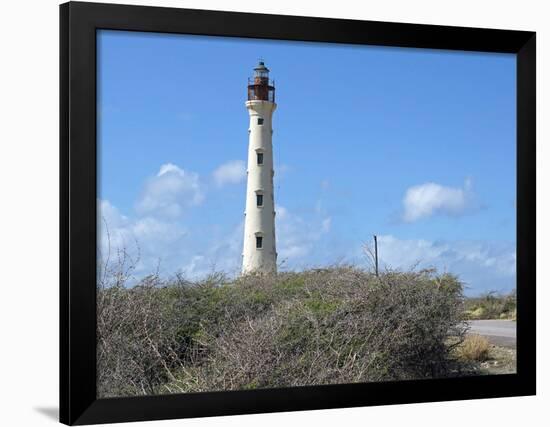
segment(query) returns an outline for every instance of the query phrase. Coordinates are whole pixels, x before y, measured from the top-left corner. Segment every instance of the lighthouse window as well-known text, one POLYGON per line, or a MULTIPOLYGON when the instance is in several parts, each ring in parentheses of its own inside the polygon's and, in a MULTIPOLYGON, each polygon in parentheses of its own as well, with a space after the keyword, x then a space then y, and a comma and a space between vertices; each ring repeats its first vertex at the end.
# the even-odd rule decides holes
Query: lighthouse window
POLYGON ((263 205, 263 194, 258 194, 256 195, 257 205, 258 207, 262 207, 263 205))
POLYGON ((263 241, 263 237, 261 236, 256 236, 256 247, 257 249, 261 249, 262 247, 263 241))
POLYGON ((257 163, 258 165, 262 165, 263 163, 263 153, 259 152, 257 154, 257 163))
POLYGON ((262 118, 258 118, 257 120, 257 124, 259 125, 263 125, 264 121, 264 119, 262 118))

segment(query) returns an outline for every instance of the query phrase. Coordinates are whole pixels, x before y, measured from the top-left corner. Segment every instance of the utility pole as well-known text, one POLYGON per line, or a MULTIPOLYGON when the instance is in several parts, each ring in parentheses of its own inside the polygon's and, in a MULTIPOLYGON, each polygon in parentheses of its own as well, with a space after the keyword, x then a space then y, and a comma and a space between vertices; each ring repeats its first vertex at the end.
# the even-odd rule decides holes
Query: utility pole
POLYGON ((375 235, 373 235, 374 239, 375 261, 375 273, 378 278, 379 273, 378 270, 378 253, 377 240, 377 236, 375 235))

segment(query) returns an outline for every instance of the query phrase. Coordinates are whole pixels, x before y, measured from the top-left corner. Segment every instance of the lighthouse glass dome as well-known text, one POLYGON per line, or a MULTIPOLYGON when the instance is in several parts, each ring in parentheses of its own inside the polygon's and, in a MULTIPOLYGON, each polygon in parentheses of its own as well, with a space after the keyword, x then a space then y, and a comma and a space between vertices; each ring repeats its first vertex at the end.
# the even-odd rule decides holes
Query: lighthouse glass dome
POLYGON ((269 74, 269 69, 265 66, 264 62, 260 61, 257 67, 254 69, 256 78, 268 78, 269 74))

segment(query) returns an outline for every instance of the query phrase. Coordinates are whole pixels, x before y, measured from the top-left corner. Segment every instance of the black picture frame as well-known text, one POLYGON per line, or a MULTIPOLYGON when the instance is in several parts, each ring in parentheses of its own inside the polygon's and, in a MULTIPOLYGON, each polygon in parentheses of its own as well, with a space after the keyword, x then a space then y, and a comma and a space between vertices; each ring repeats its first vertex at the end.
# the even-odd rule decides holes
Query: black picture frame
POLYGON ((536 34, 532 32, 288 16, 76 2, 60 5, 60 422, 70 425, 164 419, 391 404, 533 395, 536 391, 535 291, 535 206, 536 34), (96 397, 96 34, 98 29, 223 36, 473 51, 514 53, 517 60, 517 374, 427 380, 300 387, 276 389, 100 399, 96 397))

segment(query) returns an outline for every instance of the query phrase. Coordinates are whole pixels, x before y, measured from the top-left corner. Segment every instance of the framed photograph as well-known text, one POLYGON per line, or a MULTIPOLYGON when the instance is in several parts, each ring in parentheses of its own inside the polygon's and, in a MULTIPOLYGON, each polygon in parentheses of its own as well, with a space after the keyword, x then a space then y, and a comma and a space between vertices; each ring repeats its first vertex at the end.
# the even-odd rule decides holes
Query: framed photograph
POLYGON ((534 32, 89 3, 71 2, 60 5, 60 152, 61 158, 60 419, 69 425, 530 395, 535 394, 535 38, 534 32))

